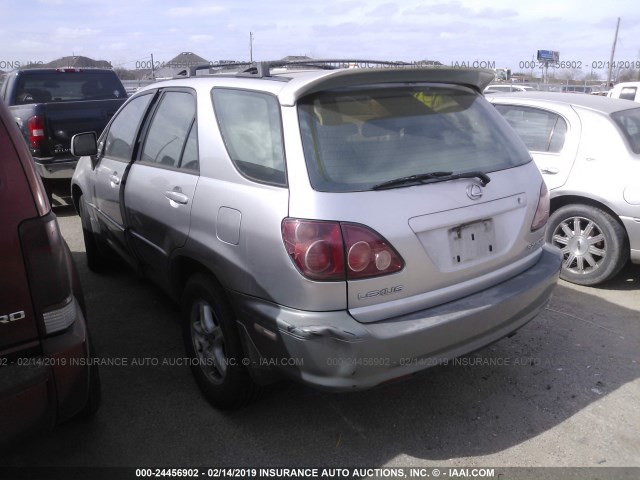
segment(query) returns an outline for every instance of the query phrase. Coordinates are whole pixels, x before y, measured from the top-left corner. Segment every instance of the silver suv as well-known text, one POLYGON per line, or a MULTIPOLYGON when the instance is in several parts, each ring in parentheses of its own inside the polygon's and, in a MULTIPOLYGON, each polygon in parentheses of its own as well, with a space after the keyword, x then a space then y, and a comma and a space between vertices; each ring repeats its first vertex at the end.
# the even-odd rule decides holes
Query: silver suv
POLYGON ((198 384, 209 401, 220 408, 233 408, 251 399, 260 386, 284 375, 324 389, 343 391, 370 387, 404 377, 508 336, 532 319, 547 303, 557 282, 561 259, 559 250, 543 242, 549 207, 548 189, 524 145, 481 93, 494 77, 493 72, 450 69, 322 69, 262 64, 242 72, 201 75, 153 84, 135 94, 124 104, 97 141, 94 133, 76 135, 71 145, 80 159, 72 181, 72 195, 82 221, 89 267, 99 271, 113 250, 182 303, 185 346, 198 384))

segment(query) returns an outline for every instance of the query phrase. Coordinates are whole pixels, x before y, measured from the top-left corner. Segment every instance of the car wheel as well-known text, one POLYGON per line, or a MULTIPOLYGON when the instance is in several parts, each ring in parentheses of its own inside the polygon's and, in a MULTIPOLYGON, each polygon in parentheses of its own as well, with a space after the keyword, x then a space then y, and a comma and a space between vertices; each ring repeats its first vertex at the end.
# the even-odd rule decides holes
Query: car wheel
POLYGON ((54 202, 53 197, 53 187, 52 182, 51 182, 47 179, 41 177, 42 182, 44 187, 47 198, 51 207, 53 207, 54 202))
POLYGON ((211 277, 201 274, 196 274, 187 282, 182 299, 183 335, 186 352, 190 359, 192 372, 199 387, 206 398, 211 404, 220 409, 234 409, 246 404, 253 400, 259 393, 259 387, 253 381, 246 366, 236 321, 219 285, 211 277))
POLYGON ((99 273, 104 271, 107 263, 103 254, 100 250, 95 236, 91 228, 90 220, 87 206, 83 194, 79 199, 79 213, 82 225, 82 230, 85 246, 86 255, 88 267, 92 272, 99 273))
POLYGON ((89 384, 89 390, 87 403, 78 416, 81 417, 88 417, 93 415, 98 411, 101 404, 101 385, 98 366, 93 364, 88 368, 90 369, 89 384))
POLYGON ((560 275, 562 279, 577 284, 590 286, 599 284, 613 277, 623 268, 629 257, 629 251, 626 233, 622 225, 609 213, 601 209, 586 205, 575 204, 563 206, 550 216, 546 232, 546 241, 562 249, 563 263, 560 275))

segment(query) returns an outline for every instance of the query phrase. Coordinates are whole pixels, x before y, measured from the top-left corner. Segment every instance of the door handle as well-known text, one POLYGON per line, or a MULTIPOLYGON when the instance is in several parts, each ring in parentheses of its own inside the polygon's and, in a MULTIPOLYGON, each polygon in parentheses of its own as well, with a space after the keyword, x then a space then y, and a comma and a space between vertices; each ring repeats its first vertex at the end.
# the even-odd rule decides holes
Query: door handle
POLYGON ((120 179, 117 174, 117 172, 113 172, 115 173, 109 176, 109 178, 111 183, 115 186, 119 185, 120 183, 120 179))
POLYGON ((171 191, 166 191, 165 193, 165 197, 174 202, 185 205, 189 202, 189 198, 179 190, 179 186, 177 188, 171 191))
POLYGON ((545 174, 549 174, 554 175, 559 173, 559 169, 555 167, 543 167, 541 168, 540 169, 541 173, 545 174))

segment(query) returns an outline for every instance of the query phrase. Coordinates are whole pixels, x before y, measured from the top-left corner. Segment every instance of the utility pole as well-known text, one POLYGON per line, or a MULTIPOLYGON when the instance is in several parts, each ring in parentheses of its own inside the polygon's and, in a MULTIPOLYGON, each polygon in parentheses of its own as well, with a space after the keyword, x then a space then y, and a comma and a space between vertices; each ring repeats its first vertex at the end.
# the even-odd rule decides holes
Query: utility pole
POLYGON ((618 34, 620 22, 620 17, 618 17, 617 23, 614 40, 611 53, 610 61, 608 67, 607 88, 610 88, 612 73, 613 64, 614 60, 615 49, 617 41, 618 34))
POLYGON ((153 54, 151 54, 151 68, 152 78, 155 82, 155 76, 154 63, 153 54))
POLYGON ((254 33, 250 32, 250 60, 251 64, 253 61, 252 48, 253 38, 253 34, 254 33))

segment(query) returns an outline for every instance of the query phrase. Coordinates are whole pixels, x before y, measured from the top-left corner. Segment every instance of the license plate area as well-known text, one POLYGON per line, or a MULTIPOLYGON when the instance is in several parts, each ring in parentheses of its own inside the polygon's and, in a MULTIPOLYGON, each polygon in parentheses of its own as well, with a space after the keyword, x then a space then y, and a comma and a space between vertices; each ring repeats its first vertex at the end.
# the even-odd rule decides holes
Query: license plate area
POLYGON ((492 220, 488 219, 451 228, 449 232, 450 245, 453 265, 458 265, 491 256, 496 250, 495 232, 492 220))

